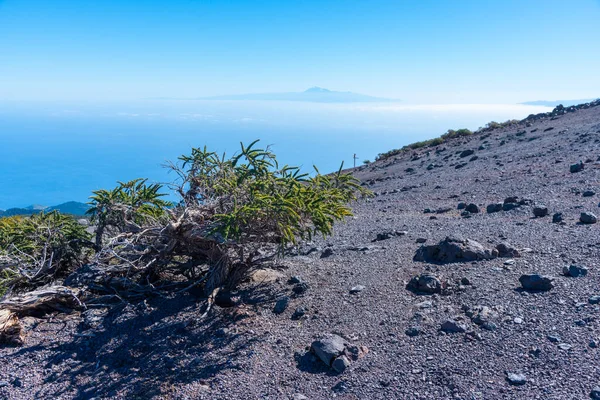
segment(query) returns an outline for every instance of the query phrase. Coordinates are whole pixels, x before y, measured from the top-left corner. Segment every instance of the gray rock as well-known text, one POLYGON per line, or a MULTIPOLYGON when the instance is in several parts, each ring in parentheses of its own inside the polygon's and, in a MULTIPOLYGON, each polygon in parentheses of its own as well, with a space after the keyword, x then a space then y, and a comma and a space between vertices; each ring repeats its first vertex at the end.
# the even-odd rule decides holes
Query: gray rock
POLYGON ((530 291, 550 291, 553 287, 553 278, 546 276, 538 274, 523 274, 519 279, 523 289, 530 291))
POLYGON ((364 290, 365 288, 366 287, 362 285, 359 285, 352 287, 349 292, 351 293, 349 294, 355 294, 360 292, 364 290))
POLYGON ((515 247, 505 242, 502 242, 496 246, 496 250, 498 251, 498 256, 501 257, 520 257, 520 254, 519 250, 515 247))
POLYGON ((533 213, 535 217, 544 217, 548 215, 549 211, 547 207, 542 205, 540 205, 533 208, 533 213))
POLYGON ((462 210, 466 208, 466 203, 462 202, 458 203, 457 209, 460 210, 462 210))
POLYGON ((572 345, 565 343, 560 343, 556 346, 559 348, 566 351, 571 349, 572 347, 572 345))
POLYGON ((299 393, 295 393, 292 397, 292 400, 310 400, 304 395, 299 393))
POLYGON ((319 340, 314 341, 311 345, 311 351, 324 363, 328 366, 331 366, 333 361, 343 353, 348 343, 342 338, 336 335, 331 336, 331 337, 319 340))
POLYGON ((590 393, 590 398, 593 400, 600 400, 600 386, 596 386, 598 387, 594 387, 590 393))
POLYGON ((326 258, 332 256, 334 254, 333 249, 328 247, 321 253, 320 258, 326 258))
POLYGON ((281 314, 287 309, 290 300, 289 297, 285 296, 277 301, 273 309, 273 313, 277 314, 281 314))
POLYGON ((300 295, 305 293, 309 288, 308 284, 304 282, 302 282, 297 284, 292 288, 292 289, 295 294, 300 295))
POLYGON ((561 341, 561 338, 559 336, 555 335, 547 335, 548 340, 553 343, 557 343, 561 341))
POLYGON ((598 304, 600 304, 600 297, 599 295, 595 295, 593 296, 592 296, 588 299, 589 303, 593 305, 598 304))
POLYGON ((570 165, 570 172, 572 173, 576 173, 582 171, 584 168, 584 163, 580 161, 579 163, 574 164, 570 165))
POLYGON ((304 307, 297 307, 291 317, 292 320, 298 320, 302 318, 306 313, 308 310, 304 307))
POLYGON ((563 273, 565 276, 572 277, 581 277, 586 276, 588 272, 587 268, 575 265, 570 265, 569 267, 565 266, 563 269, 563 273))
POLYGON ((486 210, 488 214, 491 213, 499 212, 503 210, 503 204, 501 203, 491 203, 493 204, 489 204, 486 208, 486 210))
POLYGON ((582 212, 580 216, 580 222, 584 224, 594 224, 597 222, 597 218, 596 215, 590 212, 582 212))
POLYGON ((516 203, 504 203, 503 206, 503 211, 509 211, 520 207, 520 204, 516 203))
POLYGON ((465 210, 471 213, 479 213, 479 208, 476 204, 472 203, 471 203, 466 206, 465 210))
POLYGON ((417 238, 416 240, 416 244, 417 243, 421 244, 426 242, 428 240, 425 238, 417 238))
POLYGON ((465 262, 492 259, 498 257, 498 251, 484 248, 481 244, 473 240, 454 237, 447 237, 436 245, 424 246, 418 249, 414 257, 414 261, 437 262, 442 263, 465 262))
POLYGON ((350 365, 350 361, 345 355, 341 355, 334 360, 331 366, 335 371, 339 373, 343 373, 350 365))
POLYGON ((508 382, 512 385, 524 385, 527 381, 526 376, 520 373, 507 373, 507 378, 508 382))
POLYGON ((293 276, 288 280, 288 284, 298 284, 303 282, 303 279, 299 276, 293 276))
POLYGON ((552 223, 559 223, 563 221, 563 214, 559 212, 558 212, 553 215, 552 223))
POLYGON ((456 321, 452 319, 447 319, 449 320, 444 321, 441 326, 441 330, 447 333, 462 333, 466 332, 467 329, 465 325, 456 321))
POLYGON ((461 152, 459 156, 460 158, 464 158, 470 156, 474 154, 474 150, 469 149, 461 152))
POLYGON ((424 273, 419 275, 412 278, 407 285, 405 289, 418 293, 426 293, 428 294, 441 293, 442 285, 440 280, 435 276, 428 273, 424 273))
POLYGON ((421 332, 421 331, 420 327, 416 326, 413 326, 406 329, 405 334, 410 337, 414 337, 419 335, 421 332))

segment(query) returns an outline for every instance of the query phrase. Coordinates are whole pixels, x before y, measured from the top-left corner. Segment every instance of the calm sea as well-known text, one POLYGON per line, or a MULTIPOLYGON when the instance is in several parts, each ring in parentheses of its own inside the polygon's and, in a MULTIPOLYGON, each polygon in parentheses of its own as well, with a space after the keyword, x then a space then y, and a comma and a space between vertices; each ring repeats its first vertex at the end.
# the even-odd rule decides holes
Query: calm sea
POLYGON ((93 104, 89 103, 0 103, 0 209, 26 206, 31 204, 54 205, 71 200, 86 201, 92 190, 114 187, 116 181, 144 177, 156 182, 168 182, 176 178, 161 166, 196 147, 207 145, 210 149, 231 154, 238 150, 240 141, 247 143, 260 138, 262 145, 271 145, 282 164, 301 165, 307 172, 316 164, 322 172, 334 171, 343 160, 346 166, 352 166, 353 155, 357 154, 359 165, 364 159, 373 160, 377 154, 416 141, 438 136, 450 128, 477 128, 492 120, 520 119, 532 113, 545 112, 549 108, 518 105, 437 105, 413 106, 397 103, 373 104, 328 104, 287 102, 197 101, 150 100, 142 102, 93 104))

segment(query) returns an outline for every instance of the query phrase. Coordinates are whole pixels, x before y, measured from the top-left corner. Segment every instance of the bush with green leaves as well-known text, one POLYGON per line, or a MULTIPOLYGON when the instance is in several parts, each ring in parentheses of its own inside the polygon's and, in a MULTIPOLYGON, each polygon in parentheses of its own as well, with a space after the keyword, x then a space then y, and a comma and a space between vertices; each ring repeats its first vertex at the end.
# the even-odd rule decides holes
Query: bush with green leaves
POLYGON ((136 276, 137 282, 155 282, 163 277, 181 274, 202 283, 208 293, 224 285, 233 285, 252 268, 285 252, 287 247, 297 244, 299 240, 310 240, 316 235, 330 235, 336 222, 352 215, 349 203, 368 193, 351 174, 343 173, 341 169, 331 175, 323 175, 316 168, 313 176, 301 172, 299 168, 279 164, 272 150, 256 148, 257 140, 247 146, 241 145, 241 152, 231 157, 209 151, 205 148, 193 148, 190 154, 182 156, 170 167, 179 176, 173 187, 182 200, 171 208, 159 198, 159 187, 155 186, 145 195, 134 201, 130 200, 131 193, 120 194, 121 189, 95 192, 91 203, 94 220, 109 225, 119 225, 119 233, 113 238, 108 238, 96 259, 97 263, 113 273, 121 273, 131 280, 136 276), (123 221, 136 222, 133 227, 123 221), (123 216, 124 209, 132 214, 123 216))
POLYGON ((92 245, 89 241, 91 235, 73 217, 61 214, 56 211, 47 213, 43 212, 26 217, 12 217, 0 218, 0 284, 5 292, 8 287, 18 284, 22 284, 26 286, 38 286, 65 275, 84 263, 89 255, 92 245))

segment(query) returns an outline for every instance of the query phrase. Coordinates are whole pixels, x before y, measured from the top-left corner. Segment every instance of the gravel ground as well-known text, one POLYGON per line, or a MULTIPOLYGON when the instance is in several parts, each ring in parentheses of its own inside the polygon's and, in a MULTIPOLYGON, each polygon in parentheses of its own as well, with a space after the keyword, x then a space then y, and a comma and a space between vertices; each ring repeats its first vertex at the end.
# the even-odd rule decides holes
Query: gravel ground
POLYGON ((355 217, 338 227, 333 237, 304 246, 299 252, 270 266, 273 271, 244 284, 238 292, 243 304, 232 308, 215 308, 208 321, 198 321, 204 303, 191 292, 171 298, 156 298, 112 309, 92 309, 87 312, 26 319, 27 336, 24 347, 0 348, 0 397, 12 399, 395 399, 586 399, 600 382, 600 305, 589 302, 591 296, 600 295, 600 273, 597 260, 600 253, 600 224, 579 224, 580 212, 600 213, 600 162, 600 106, 561 116, 465 139, 456 139, 436 149, 422 149, 358 168, 356 174, 378 196, 355 205, 355 217), (477 241, 489 249, 504 241, 521 250, 521 257, 441 264, 412 261, 422 238, 427 246, 456 235, 477 241), (354 344, 366 346, 370 351, 341 374, 336 374, 307 351, 314 340, 337 333, 354 344), (424 272, 433 273, 446 286, 441 294, 419 295, 405 289, 410 278, 424 272), (534 294, 520 289, 519 277, 527 272, 553 276, 554 289, 534 294), (532 200, 533 204, 488 215, 486 206, 511 196, 532 200), (492 331, 472 322, 465 310, 485 305, 491 312, 492 331), (577 278, 563 276, 562 268, 574 264, 589 268, 588 276, 577 278), (466 333, 443 333, 439 328, 449 317, 464 325, 466 333), (287 280, 298 275, 309 285, 305 293, 296 296, 287 280), (475 203, 482 211, 464 217, 458 203, 475 203), (272 313, 275 302, 286 296, 291 300, 282 314, 272 313), (533 218, 533 205, 546 205, 550 216, 533 218), (524 384, 510 384, 508 373, 523 374, 524 384), (570 165, 583 160, 586 166, 581 172, 569 173, 570 165), (380 232, 406 232, 373 242, 380 232), (554 212, 563 212, 563 224, 551 222, 554 212), (301 306, 306 314, 297 320, 291 316, 301 306), (474 149, 474 154, 460 159, 460 151, 474 149), (363 284, 364 290, 351 295, 350 288, 363 284), (406 335, 407 328, 416 328, 417 336, 406 335), (599 194, 584 198, 585 190, 595 191, 599 194))

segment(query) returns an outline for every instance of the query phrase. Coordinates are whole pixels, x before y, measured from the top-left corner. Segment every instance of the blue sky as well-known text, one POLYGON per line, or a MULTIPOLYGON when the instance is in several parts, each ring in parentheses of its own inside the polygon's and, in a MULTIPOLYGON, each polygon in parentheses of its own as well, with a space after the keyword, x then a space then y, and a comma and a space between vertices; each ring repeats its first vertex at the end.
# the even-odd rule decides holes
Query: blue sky
POLYGON ((347 90, 377 96, 399 98, 411 103, 495 103, 545 99, 574 99, 600 97, 600 0, 574 0, 567 2, 554 0, 368 1, 342 0, 240 1, 171 0, 167 1, 0 0, 0 100, 130 101, 151 97, 189 97, 258 92, 298 91, 317 85, 335 90, 347 90))

